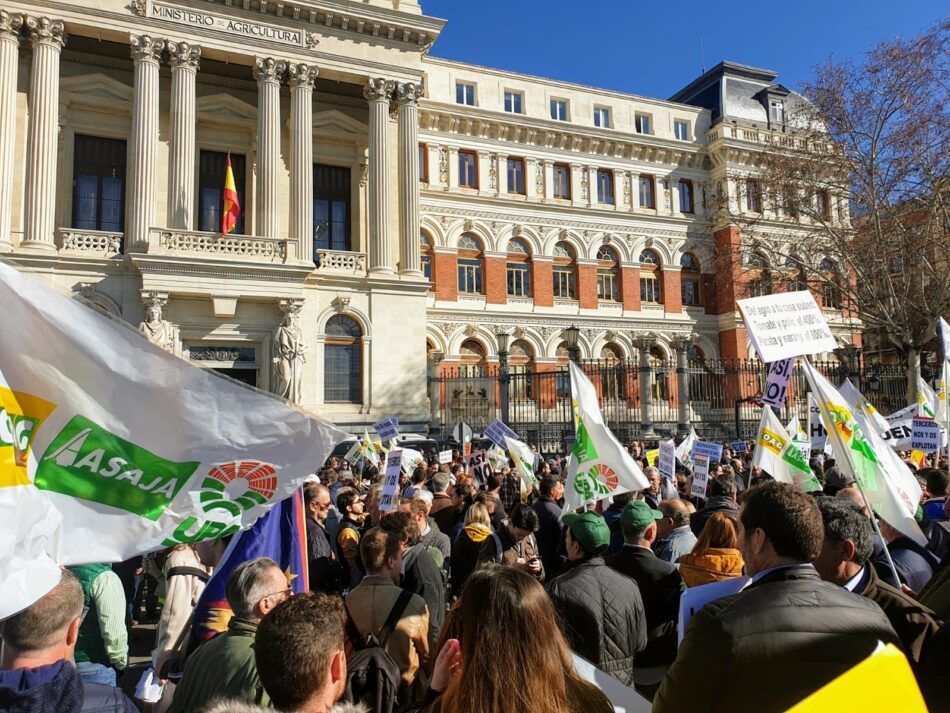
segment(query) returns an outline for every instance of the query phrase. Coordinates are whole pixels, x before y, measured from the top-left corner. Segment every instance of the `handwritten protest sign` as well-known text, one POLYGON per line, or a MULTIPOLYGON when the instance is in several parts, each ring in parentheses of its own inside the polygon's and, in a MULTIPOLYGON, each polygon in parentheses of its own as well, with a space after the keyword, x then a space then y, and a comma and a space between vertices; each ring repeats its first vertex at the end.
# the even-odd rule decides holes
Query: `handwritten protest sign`
POLYGON ((493 471, 488 459, 488 453, 484 450, 478 450, 473 452, 466 459, 469 471, 473 478, 480 484, 485 484, 488 475, 493 471))
POLYGON ((796 356, 833 351, 837 345, 825 318, 810 291, 796 291, 738 300, 738 305, 749 333, 749 337, 762 362, 770 363, 796 356))
POLYGON ((913 418, 912 429, 911 446, 912 450, 918 450, 927 453, 932 453, 938 451, 940 447, 941 435, 940 425, 932 419, 922 418, 913 418))
POLYGON ((673 440, 660 441, 658 460, 657 458, 658 465, 661 475, 673 481, 675 474, 675 446, 673 440))
POLYGON ((452 462, 453 458, 453 451, 451 450, 439 451, 439 464, 447 464, 452 462))
POLYGON ((709 458, 703 455, 698 454, 694 454, 694 459, 692 471, 691 496, 706 499, 706 493, 708 480, 709 464, 709 458))
POLYGON ((382 441, 388 441, 394 439, 398 436, 398 419, 393 417, 389 417, 378 420, 373 426, 379 435, 382 441))
POLYGON ((784 405, 795 358, 790 358, 777 361, 768 365, 768 374, 762 399, 762 403, 771 406, 779 407, 784 405))
POLYGON ((378 507, 380 511, 387 512, 394 509, 398 496, 400 475, 402 464, 402 450, 396 449, 387 454, 385 466, 385 480, 378 507))

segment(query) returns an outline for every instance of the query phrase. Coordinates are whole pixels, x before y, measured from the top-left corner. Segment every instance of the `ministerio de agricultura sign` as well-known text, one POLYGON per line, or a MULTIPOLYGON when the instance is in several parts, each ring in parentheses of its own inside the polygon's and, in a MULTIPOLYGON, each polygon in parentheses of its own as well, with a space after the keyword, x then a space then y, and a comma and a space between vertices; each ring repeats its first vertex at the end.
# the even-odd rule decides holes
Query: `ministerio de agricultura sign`
POLYGON ((152 0, 146 4, 148 17, 165 20, 192 27, 220 31, 243 37, 274 42, 301 47, 313 44, 307 33, 301 29, 282 27, 277 25, 180 6, 152 0))

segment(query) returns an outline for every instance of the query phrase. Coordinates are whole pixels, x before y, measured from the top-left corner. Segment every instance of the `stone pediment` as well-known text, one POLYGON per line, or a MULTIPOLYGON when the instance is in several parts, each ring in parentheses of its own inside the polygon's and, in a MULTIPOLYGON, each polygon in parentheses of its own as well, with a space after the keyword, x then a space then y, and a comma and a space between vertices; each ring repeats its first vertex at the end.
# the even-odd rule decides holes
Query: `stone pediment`
POLYGON ((196 113, 199 121, 206 120, 244 124, 257 122, 257 108, 248 103, 229 94, 216 94, 196 98, 196 113))
POLYGON ((61 95, 73 95, 68 98, 69 103, 81 103, 98 104, 104 103, 113 104, 131 104, 133 93, 132 87, 122 83, 102 73, 93 73, 61 78, 60 83, 61 95))
POLYGON ((318 139, 322 136, 330 135, 343 138, 366 140, 368 129, 367 125, 338 110, 327 110, 314 113, 313 120, 314 137, 318 139))

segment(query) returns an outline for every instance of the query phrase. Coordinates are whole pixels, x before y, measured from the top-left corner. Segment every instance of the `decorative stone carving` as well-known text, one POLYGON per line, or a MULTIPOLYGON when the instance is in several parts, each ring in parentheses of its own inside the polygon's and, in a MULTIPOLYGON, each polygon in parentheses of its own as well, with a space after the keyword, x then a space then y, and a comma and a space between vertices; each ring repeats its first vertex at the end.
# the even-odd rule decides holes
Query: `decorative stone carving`
POLYGON ((442 145, 438 150, 439 156, 439 174, 441 183, 447 185, 449 180, 448 165, 448 149, 442 145))
POLYGON ((146 320, 140 323, 138 328, 140 333, 153 344, 172 353, 177 353, 177 340, 178 328, 163 318, 163 308, 167 301, 167 294, 150 291, 143 291, 142 296, 143 302, 146 306, 146 320))
POLYGON ((631 335, 632 337, 631 342, 636 349, 642 352, 648 352, 656 344, 657 338, 655 334, 650 332, 635 332, 631 335))
POLYGON ((380 78, 369 78, 364 88, 364 97, 369 101, 389 101, 396 87, 396 81, 380 78))
POLYGON ((181 252, 204 253, 232 256, 239 258, 263 258, 272 262, 285 262, 287 255, 287 241, 282 239, 274 239, 228 235, 217 235, 209 233, 178 231, 160 231, 159 243, 162 248, 172 253, 181 252))
POLYGON ((7 36, 17 37, 24 22, 24 16, 17 14, 11 14, 5 10, 0 10, 0 37, 7 36))
POLYGON ((313 32, 305 32, 305 42, 307 47, 311 49, 315 48, 320 42, 319 36, 313 32))
POLYGON ((437 325, 448 338, 455 332, 458 327, 458 325, 454 323, 446 322, 442 322, 437 325))
POLYGON ((318 67, 307 63, 290 63, 287 68, 288 76, 288 81, 291 87, 313 87, 319 73, 318 67))
POLYGON ((631 195, 632 189, 630 176, 626 175, 623 180, 623 202, 626 206, 631 204, 631 195))
POLYGON ((338 313, 342 313, 347 312, 351 301, 351 297, 347 295, 339 295, 339 293, 332 303, 335 309, 338 313))
POLYGON ((170 65, 175 68, 181 66, 194 69, 198 69, 201 52, 201 48, 185 41, 177 42, 168 41, 167 46, 170 65))
POLYGON ((477 334, 478 330, 477 326, 472 324, 468 324, 465 328, 465 334, 469 337, 473 337, 477 334))
POLYGON ((396 83, 394 90, 394 100, 398 105, 411 104, 417 104, 419 99, 424 95, 424 89, 422 85, 414 83, 396 83))
POLYGON ((63 22, 59 20, 53 20, 47 17, 36 17, 30 16, 25 19, 25 23, 30 37, 34 45, 43 44, 52 46, 61 50, 65 43, 65 27, 63 22))
POLYGON ((129 4, 125 6, 132 14, 142 17, 146 15, 146 0, 130 0, 129 4))
POLYGON ((119 254, 121 247, 122 232, 85 231, 70 229, 62 229, 60 233, 61 241, 61 249, 69 251, 97 253, 107 255, 119 254))
POLYGON ((164 41, 158 38, 154 38, 150 35, 140 35, 130 34, 130 44, 131 56, 134 61, 151 61, 158 62, 165 47, 164 41))
POLYGON ((496 189, 497 183, 497 155, 491 154, 489 158, 489 188, 492 190, 496 189))
POLYGON ((283 61, 271 58, 257 57, 253 68, 253 76, 258 81, 280 81, 287 67, 287 63, 283 61))
POLYGON ((545 168, 545 164, 543 160, 539 160, 536 164, 536 194, 539 196, 544 196, 544 192, 545 178, 544 174, 545 168))
POLYGON ((274 356, 272 360, 274 366, 275 386, 274 391, 276 395, 296 404, 300 404, 303 367, 305 360, 304 354, 306 350, 298 320, 303 304, 303 300, 282 299, 278 304, 284 316, 274 334, 274 356))
POLYGON ((360 188, 365 188, 368 182, 368 178, 369 170, 368 163, 360 163, 359 184, 360 188))

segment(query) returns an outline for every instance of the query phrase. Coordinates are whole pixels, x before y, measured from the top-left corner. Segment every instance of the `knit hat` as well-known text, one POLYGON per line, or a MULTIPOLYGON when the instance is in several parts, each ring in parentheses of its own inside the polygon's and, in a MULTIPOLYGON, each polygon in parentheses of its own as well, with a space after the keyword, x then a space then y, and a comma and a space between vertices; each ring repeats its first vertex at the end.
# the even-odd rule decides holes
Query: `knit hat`
POLYGON ((595 512, 587 512, 579 514, 571 513, 563 515, 562 521, 571 531, 574 538, 588 554, 595 552, 600 548, 609 545, 611 538, 610 530, 603 517, 595 512))

